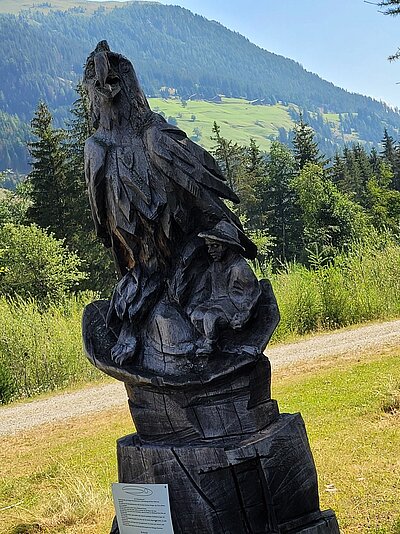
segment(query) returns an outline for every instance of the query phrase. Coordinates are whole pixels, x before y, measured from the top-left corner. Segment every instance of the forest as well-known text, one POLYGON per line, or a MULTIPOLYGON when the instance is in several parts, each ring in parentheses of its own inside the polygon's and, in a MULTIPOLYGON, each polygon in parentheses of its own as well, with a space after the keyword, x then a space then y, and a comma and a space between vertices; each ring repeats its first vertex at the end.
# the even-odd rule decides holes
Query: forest
POLYGON ((241 35, 178 6, 167 6, 150 2, 135 2, 113 9, 98 7, 93 13, 81 6, 67 10, 33 8, 22 10, 17 14, 0 13, 0 34, 2 44, 0 94, 0 170, 11 169, 22 172, 29 171, 29 159, 23 146, 29 138, 29 122, 39 100, 46 101, 53 115, 56 126, 64 126, 74 98, 74 89, 82 75, 82 67, 88 54, 100 39, 107 39, 112 49, 122 53, 132 60, 147 95, 167 97, 173 94, 185 99, 196 94, 198 98, 209 99, 220 93, 229 97, 240 97, 261 105, 272 105, 278 102, 297 107, 292 112, 297 121, 300 110, 315 130, 320 143, 324 143, 323 150, 331 155, 344 143, 321 118, 321 113, 340 113, 340 131, 343 138, 351 132, 370 149, 371 144, 377 147, 382 135, 382 123, 387 129, 389 134, 396 138, 400 131, 400 117, 399 112, 371 98, 345 91, 307 71, 298 63, 260 48, 241 35))

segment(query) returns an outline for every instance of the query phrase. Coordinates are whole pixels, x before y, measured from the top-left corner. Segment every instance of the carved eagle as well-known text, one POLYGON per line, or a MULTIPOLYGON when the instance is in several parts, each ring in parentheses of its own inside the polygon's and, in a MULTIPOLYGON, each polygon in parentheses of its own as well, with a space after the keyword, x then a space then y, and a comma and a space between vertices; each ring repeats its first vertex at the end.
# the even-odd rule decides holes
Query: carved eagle
POLYGON ((84 75, 84 84, 88 91, 91 117, 96 131, 87 141, 85 147, 85 168, 91 209, 98 236, 112 248, 121 274, 138 264, 144 266, 148 272, 167 272, 174 258, 188 241, 202 231, 212 228, 221 220, 227 220, 236 226, 246 256, 251 259, 256 256, 256 247, 245 235, 239 220, 225 204, 223 198, 236 203, 240 200, 229 187, 217 163, 207 151, 190 140, 182 130, 167 123, 163 117, 151 111, 147 100, 140 86, 131 62, 121 55, 110 51, 107 41, 101 41, 87 59, 84 75))

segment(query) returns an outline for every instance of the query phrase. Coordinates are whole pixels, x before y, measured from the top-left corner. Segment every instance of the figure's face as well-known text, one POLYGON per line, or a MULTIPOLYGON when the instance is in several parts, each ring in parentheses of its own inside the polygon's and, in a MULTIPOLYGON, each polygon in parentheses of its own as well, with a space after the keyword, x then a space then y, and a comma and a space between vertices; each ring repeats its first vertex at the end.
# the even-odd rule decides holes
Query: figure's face
POLYGON ((206 241, 207 249, 208 247, 208 252, 214 261, 221 261, 223 258, 225 254, 226 250, 226 248, 224 244, 213 241, 206 241))

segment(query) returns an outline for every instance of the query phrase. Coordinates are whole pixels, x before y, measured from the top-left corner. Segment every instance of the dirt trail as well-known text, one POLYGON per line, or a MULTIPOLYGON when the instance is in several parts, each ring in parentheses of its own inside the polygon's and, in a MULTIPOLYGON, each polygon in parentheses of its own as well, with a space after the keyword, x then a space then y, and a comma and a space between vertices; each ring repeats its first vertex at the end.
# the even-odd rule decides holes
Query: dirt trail
MULTIPOLYGON (((70 418, 104 410, 126 403, 126 394, 123 383, 116 383, 86 388, 77 392, 60 394, 43 400, 34 401, 10 407, 0 407, 0 435, 11 435, 46 423, 57 422, 70 418)), ((400 320, 364 326, 351 330, 344 330, 331 333, 321 334, 311 338, 294 343, 280 345, 267 349, 266 353, 270 359, 272 368, 276 369, 294 364, 301 361, 355 353, 370 350, 380 350, 400 346, 400 320)))

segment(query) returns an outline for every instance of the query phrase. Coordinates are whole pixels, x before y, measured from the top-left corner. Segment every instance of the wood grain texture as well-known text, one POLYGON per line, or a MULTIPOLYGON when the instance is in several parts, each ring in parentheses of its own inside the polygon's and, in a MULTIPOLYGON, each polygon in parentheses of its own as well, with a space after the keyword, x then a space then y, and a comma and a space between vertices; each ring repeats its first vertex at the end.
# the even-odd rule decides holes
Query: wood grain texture
MULTIPOLYGON (((234 212, 223 201, 239 202, 212 156, 187 138, 186 134, 151 111, 131 63, 101 41, 87 59, 84 78, 95 133, 85 143, 85 166, 89 198, 97 234, 112 251, 121 277, 110 300, 96 301, 85 308, 82 327, 85 351, 90 361, 104 372, 125 383, 129 407, 137 433, 118 440, 117 454, 120 483, 168 483, 175 534, 337 534, 339 530, 333 512, 320 512, 316 472, 301 415, 279 414, 277 402, 271 398, 271 365, 263 353, 279 321, 279 311, 271 285, 267 280, 258 281, 245 258, 254 259, 257 251, 234 212)), ((114 519, 112 534, 120 532, 114 519)))

